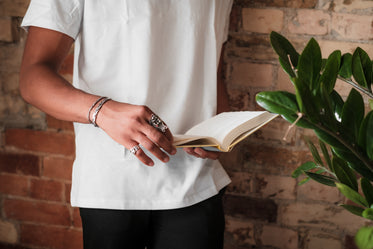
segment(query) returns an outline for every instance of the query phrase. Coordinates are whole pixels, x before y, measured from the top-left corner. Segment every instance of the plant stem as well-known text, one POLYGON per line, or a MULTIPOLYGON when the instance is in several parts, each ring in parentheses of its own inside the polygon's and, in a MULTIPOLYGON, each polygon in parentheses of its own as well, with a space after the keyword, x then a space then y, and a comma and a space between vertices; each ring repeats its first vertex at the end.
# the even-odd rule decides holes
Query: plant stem
POLYGON ((373 167, 368 160, 364 157, 352 146, 347 142, 333 132, 327 129, 323 126, 316 123, 314 123, 315 126, 321 130, 325 132, 335 138, 348 149, 359 159, 363 162, 366 167, 372 172, 373 172, 373 167))
POLYGON ((373 94, 370 90, 363 87, 362 87, 356 83, 351 80, 347 79, 344 78, 338 75, 338 79, 339 79, 351 85, 355 88, 359 90, 371 98, 373 98, 373 94))

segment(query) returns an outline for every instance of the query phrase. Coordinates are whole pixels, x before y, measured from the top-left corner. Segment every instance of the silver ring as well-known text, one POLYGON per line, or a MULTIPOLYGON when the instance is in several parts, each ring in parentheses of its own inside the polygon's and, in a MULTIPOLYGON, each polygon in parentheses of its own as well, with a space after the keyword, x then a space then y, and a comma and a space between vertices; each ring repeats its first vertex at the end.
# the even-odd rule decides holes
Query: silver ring
POLYGON ((167 125, 163 124, 165 123, 157 116, 158 115, 152 114, 150 120, 149 119, 149 124, 163 133, 168 129, 167 125))
POLYGON ((137 151, 141 149, 139 146, 140 145, 135 145, 135 146, 130 149, 129 148, 130 154, 131 152, 134 156, 135 155, 137 151))

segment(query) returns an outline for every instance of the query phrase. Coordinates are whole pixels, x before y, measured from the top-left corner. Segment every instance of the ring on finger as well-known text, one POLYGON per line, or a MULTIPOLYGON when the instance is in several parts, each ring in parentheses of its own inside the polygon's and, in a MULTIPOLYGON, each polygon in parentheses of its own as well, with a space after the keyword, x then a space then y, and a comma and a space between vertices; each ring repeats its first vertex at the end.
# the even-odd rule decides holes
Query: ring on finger
POLYGON ((157 115, 153 114, 152 113, 150 120, 149 119, 149 124, 163 133, 165 133, 168 128, 164 123, 157 115))
POLYGON ((137 145, 133 146, 130 150, 129 148, 130 154, 131 152, 134 156, 135 155, 137 151, 141 149, 139 146, 140 145, 137 145))

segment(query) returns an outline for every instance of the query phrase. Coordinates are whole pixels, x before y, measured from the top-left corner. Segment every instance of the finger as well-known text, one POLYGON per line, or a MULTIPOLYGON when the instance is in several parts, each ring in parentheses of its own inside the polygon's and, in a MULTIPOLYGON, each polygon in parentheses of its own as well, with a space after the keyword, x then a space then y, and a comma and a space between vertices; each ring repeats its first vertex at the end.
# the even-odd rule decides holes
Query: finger
POLYGON ((195 157, 200 158, 199 154, 198 154, 194 152, 194 148, 190 147, 184 147, 183 150, 189 154, 195 157))
POLYGON ((203 148, 195 148, 194 152, 199 155, 200 155, 201 158, 206 158, 214 160, 218 159, 221 154, 221 152, 216 152, 204 150, 203 148))
POLYGON ((169 156, 161 150, 159 146, 155 143, 145 136, 144 136, 139 140, 143 147, 147 148, 146 149, 160 160, 166 163, 167 162, 170 160, 169 156))
POLYGON ((161 148, 167 152, 168 153, 172 155, 176 154, 176 148, 168 138, 161 132, 149 124, 144 130, 144 135, 147 137, 161 148))
POLYGON ((165 135, 168 140, 172 143, 173 141, 173 136, 170 130, 171 129, 167 129, 163 134, 165 135))
POLYGON ((166 137, 170 142, 172 145, 173 140, 173 136, 170 130, 165 122, 155 114, 153 113, 148 113, 147 116, 148 116, 147 121, 148 124, 166 137))
POLYGON ((129 147, 125 147, 135 156, 143 163, 148 166, 154 166, 154 163, 152 159, 148 157, 145 153, 137 143, 133 141, 132 144, 133 145, 129 147), (134 146, 139 146, 139 149, 136 151, 135 152, 131 152, 131 149, 134 148, 136 147, 134 146))

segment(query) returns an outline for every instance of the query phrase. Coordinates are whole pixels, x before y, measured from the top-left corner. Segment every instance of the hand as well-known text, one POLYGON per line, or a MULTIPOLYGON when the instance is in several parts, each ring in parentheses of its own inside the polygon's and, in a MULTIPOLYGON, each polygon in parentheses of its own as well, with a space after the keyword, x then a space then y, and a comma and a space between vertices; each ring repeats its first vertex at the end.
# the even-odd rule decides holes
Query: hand
POLYGON ((191 147, 186 147, 182 149, 189 154, 199 158, 206 159, 210 159, 215 160, 219 158, 222 152, 209 151, 202 149, 204 148, 196 147, 197 148, 191 147))
MULTIPOLYGON (((163 133, 148 123, 153 113, 148 107, 128 104, 110 100, 102 108, 97 118, 97 125, 101 128, 111 137, 116 141, 129 149, 140 144, 159 159, 164 162, 169 162, 169 156, 164 151, 173 156, 176 152, 176 148, 172 145, 173 137, 169 129, 168 129, 163 133)), ((153 160, 146 155, 143 150, 140 149, 134 154, 140 161, 149 166, 153 166, 154 164, 153 160)))

